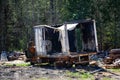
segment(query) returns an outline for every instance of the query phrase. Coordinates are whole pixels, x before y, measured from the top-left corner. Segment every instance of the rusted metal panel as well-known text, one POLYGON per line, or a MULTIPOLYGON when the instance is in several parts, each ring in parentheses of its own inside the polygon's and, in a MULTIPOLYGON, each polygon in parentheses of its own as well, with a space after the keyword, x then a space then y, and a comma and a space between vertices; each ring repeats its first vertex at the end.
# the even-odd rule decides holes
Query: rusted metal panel
POLYGON ((35 35, 35 44, 37 56, 46 56, 51 55, 55 53, 61 53, 61 51, 62 53, 61 48, 62 50, 61 45, 64 41, 61 41, 61 43, 59 38, 60 32, 59 33, 58 29, 55 28, 50 26, 44 25, 39 25, 34 27, 35 35))
POLYGON ((44 36, 43 32, 44 34, 43 27, 44 26, 36 26, 34 27, 35 35, 35 41, 36 51, 37 55, 46 55, 45 45, 45 41, 43 36, 44 36))
POLYGON ((67 28, 67 24, 65 24, 57 28, 58 29, 60 34, 59 38, 61 42, 62 49, 62 53, 67 55, 69 52, 69 48, 68 37, 67 28))
MULTIPOLYGON (((97 52, 98 50, 98 45, 97 38, 96 29, 95 20, 90 20, 92 21, 85 22, 79 23, 81 22, 75 23, 73 24, 77 24, 71 28, 73 29, 70 29, 68 28, 68 38, 69 42, 70 52, 97 52), (81 46, 83 47, 79 49, 80 46, 81 46), (82 45, 77 45, 79 43, 82 45), (79 30, 79 34, 77 33, 79 30), (80 39, 78 39, 79 36, 80 39), (80 40, 81 38, 81 42, 80 40), (80 34, 82 35, 79 35, 80 34)), ((66 26, 68 27, 70 26, 66 26)))

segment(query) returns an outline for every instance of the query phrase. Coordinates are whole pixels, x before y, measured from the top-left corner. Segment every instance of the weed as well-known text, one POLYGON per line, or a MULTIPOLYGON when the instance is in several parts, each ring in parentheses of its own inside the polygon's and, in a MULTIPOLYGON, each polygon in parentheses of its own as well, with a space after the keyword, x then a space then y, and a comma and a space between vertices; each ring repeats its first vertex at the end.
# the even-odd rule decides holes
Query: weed
POLYGON ((30 63, 22 63, 18 64, 5 64, 5 66, 10 66, 8 67, 13 66, 23 67, 30 66, 30 63))
POLYGON ((110 71, 114 72, 118 72, 119 74, 120 70, 120 69, 107 69, 110 71))
POLYGON ((81 76, 81 80, 87 80, 85 79, 90 80, 94 80, 94 76, 89 73, 82 73, 81 76))
POLYGON ((78 80, 94 80, 94 76, 89 73, 84 73, 86 72, 81 73, 77 72, 73 72, 67 71, 66 74, 68 77, 74 78, 78 78, 78 80))
POLYGON ((81 75, 77 72, 73 72, 67 71, 66 74, 68 77, 75 78, 79 78, 80 76, 81 75))

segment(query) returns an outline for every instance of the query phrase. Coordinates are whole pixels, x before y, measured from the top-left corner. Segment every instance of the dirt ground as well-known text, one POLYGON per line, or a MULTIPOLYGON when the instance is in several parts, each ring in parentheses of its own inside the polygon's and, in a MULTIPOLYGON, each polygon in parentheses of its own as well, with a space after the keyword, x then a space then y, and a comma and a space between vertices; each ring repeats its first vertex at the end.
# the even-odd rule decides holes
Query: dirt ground
MULTIPOLYGON (((3 66, 3 64, 1 64, 0 67, 0 80, 120 80, 120 72, 112 72, 106 71, 106 70, 96 66, 92 67, 94 66, 86 66, 88 65, 82 66, 80 65, 76 67, 68 68, 57 68, 52 66, 46 65, 42 66, 38 65, 34 66, 28 66, 22 67, 24 66, 19 67, 15 65, 11 66, 3 66)), ((14 61, 13 63, 15 63, 14 61)))

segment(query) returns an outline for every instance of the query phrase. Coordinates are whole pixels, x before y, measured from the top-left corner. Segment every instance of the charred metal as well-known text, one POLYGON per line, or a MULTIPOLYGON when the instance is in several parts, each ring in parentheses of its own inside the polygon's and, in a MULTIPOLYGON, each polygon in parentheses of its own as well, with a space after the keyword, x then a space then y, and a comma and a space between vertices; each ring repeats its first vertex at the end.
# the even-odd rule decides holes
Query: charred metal
POLYGON ((28 47, 28 51, 26 52, 27 56, 33 64, 34 63, 51 63, 56 64, 56 65, 60 63, 61 64, 65 64, 70 65, 74 64, 89 63, 89 56, 92 55, 96 54, 96 53, 98 50, 98 45, 97 40, 96 29, 95 20, 83 20, 85 21, 80 21, 72 23, 66 23, 62 25, 60 25, 56 27, 45 25, 40 25, 34 26, 34 34, 35 34, 34 38, 33 45, 29 45, 28 47))

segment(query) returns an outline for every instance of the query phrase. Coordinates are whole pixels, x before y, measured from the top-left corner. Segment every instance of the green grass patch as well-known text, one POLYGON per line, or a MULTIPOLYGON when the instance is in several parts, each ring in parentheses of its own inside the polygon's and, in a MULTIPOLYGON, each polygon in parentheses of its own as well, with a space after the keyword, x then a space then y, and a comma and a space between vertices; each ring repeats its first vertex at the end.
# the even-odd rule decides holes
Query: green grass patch
POLYGON ((74 72, 66 71, 66 76, 73 78, 80 78, 80 74, 78 72, 74 72))
POLYGON ((120 73, 120 69, 107 69, 108 71, 120 73))
POLYGON ((20 67, 30 66, 30 63, 23 63, 21 64, 16 64, 16 66, 22 66, 20 67))
POLYGON ((18 64, 6 64, 3 66, 10 66, 8 67, 13 66, 23 67, 30 66, 30 63, 22 63, 18 64))
POLYGON ((89 73, 82 73, 81 76, 82 79, 89 79, 90 77, 90 80, 91 80, 95 77, 91 74, 89 73))
POLYGON ((94 76, 92 74, 84 72, 80 73, 82 72, 74 72, 66 71, 66 76, 72 78, 78 78, 78 80, 89 80, 87 79, 91 80, 94 80, 94 76))

